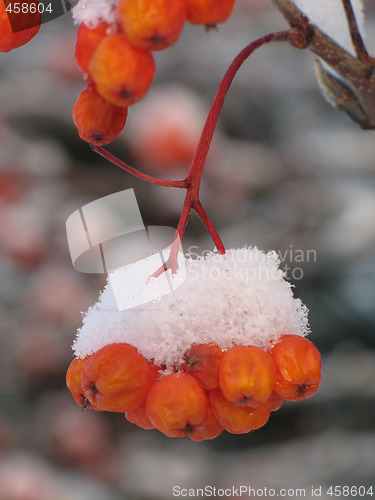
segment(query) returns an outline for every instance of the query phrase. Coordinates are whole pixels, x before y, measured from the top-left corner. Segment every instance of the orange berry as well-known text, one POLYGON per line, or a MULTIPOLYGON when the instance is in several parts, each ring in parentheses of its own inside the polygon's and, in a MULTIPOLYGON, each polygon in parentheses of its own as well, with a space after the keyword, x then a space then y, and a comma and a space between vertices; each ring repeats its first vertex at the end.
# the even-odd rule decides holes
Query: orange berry
POLYGON ((276 411, 280 409, 283 405, 285 401, 283 397, 279 396, 277 393, 273 392, 269 399, 269 400, 271 407, 271 411, 276 411))
POLYGON ((97 92, 94 85, 90 85, 82 92, 73 108, 73 120, 78 130, 81 139, 98 146, 110 143, 120 134, 126 122, 127 114, 127 108, 120 108, 107 101, 101 96, 97 92))
POLYGON ((89 71, 95 83, 98 92, 106 99, 115 105, 125 107, 130 105, 139 100, 145 95, 151 84, 155 73, 155 63, 151 53, 138 48, 131 45, 123 34, 118 33, 105 37, 100 43, 91 60, 89 67, 89 71))
POLYGON ((95 28, 91 28, 83 23, 80 24, 77 32, 77 39, 75 51, 75 59, 78 66, 84 75, 86 81, 92 80, 89 74, 89 65, 92 57, 98 46, 104 37, 106 37, 109 33, 110 25, 105 22, 100 22, 95 28))
POLYGON ((210 402, 213 413, 218 422, 222 425, 224 429, 231 433, 238 434, 246 433, 250 431, 255 430, 265 425, 269 419, 271 408, 270 402, 268 401, 255 408, 237 404, 225 398, 224 394, 219 389, 210 390, 210 402))
POLYGON ((214 25, 218 23, 222 23, 228 19, 232 12, 236 0, 186 0, 187 12, 187 20, 193 24, 197 24, 214 25))
POLYGON ((84 365, 88 359, 88 357, 83 358, 75 358, 71 363, 68 368, 66 375, 66 384, 78 405, 85 409, 88 408, 93 408, 93 406, 88 400, 85 395, 82 387, 81 378, 82 369, 84 365))
POLYGON ((186 9, 185 0, 119 0, 117 6, 119 18, 123 31, 130 43, 142 49, 150 51, 164 49, 174 44, 177 40, 182 30, 186 17, 186 9))
POLYGON ((207 415, 203 422, 195 427, 193 431, 189 436, 190 439, 197 442, 205 440, 213 439, 223 432, 223 428, 221 424, 217 421, 209 404, 208 408, 207 415))
POLYGON ((204 391, 197 381, 190 374, 180 373, 173 373, 164 377, 153 385, 149 392, 146 402, 146 408, 147 414, 155 427, 170 438, 189 436, 193 434, 196 427, 204 423, 207 416, 208 406, 208 400, 204 391))
POLYGON ((219 383, 219 374, 220 364, 224 354, 221 348, 217 344, 211 343, 213 344, 200 344, 194 345, 189 349, 188 349, 184 355, 184 359, 185 361, 181 368, 184 371, 195 377, 203 388, 209 390, 218 387, 219 383))
POLYGON ((84 365, 82 371, 82 385, 86 397, 93 405, 104 411, 124 412, 136 408, 144 403, 148 392, 156 377, 145 359, 135 347, 126 343, 114 343, 105 346, 92 355, 84 365))
POLYGON ((155 427, 150 420, 146 412, 146 405, 144 404, 134 409, 125 412, 125 416, 128 421, 146 430, 150 430, 155 429, 155 427))
POLYGON ((39 31, 41 23, 41 15, 38 11, 38 6, 39 4, 37 0, 23 0, 22 6, 25 3, 27 7, 27 12, 14 13, 13 8, 14 4, 9 0, 0 1, 0 52, 8 52, 25 44, 31 40, 39 31), (7 12, 6 9, 8 6, 12 8, 12 12, 7 12), (29 12, 34 10, 34 5, 37 12, 29 12))
MULTIPOLYGON (((142 405, 132 410, 125 412, 125 415, 128 421, 146 430, 150 430, 155 429, 155 427, 150 420, 147 414, 146 409, 146 405, 144 402, 142 405)), ((148 359, 147 362, 152 372, 154 377, 154 381, 157 381, 160 376, 160 372, 166 368, 155 364, 154 359, 148 359)))
POLYGON ((264 402, 271 396, 275 381, 275 368, 271 356, 260 348, 255 346, 237 346, 228 350, 223 357, 220 368, 220 387, 225 397, 229 400, 238 404, 248 406, 256 406, 264 402))
POLYGON ((304 337, 296 335, 285 335, 271 348, 271 353, 276 369, 276 381, 274 391, 285 399, 295 401, 310 397, 316 393, 321 379, 321 362, 320 353, 313 343, 304 337))

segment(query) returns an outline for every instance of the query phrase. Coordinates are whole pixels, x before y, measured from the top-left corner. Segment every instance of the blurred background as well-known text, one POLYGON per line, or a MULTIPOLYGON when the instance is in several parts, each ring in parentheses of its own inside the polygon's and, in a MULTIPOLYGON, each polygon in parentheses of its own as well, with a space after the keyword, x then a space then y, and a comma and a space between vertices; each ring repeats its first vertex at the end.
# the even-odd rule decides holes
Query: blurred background
MULTIPOLYGON (((311 339, 322 352, 323 380, 317 395, 305 401, 285 404, 262 429, 244 436, 224 433, 211 442, 195 443, 188 440, 170 440, 156 431, 144 431, 125 421, 122 415, 87 411, 82 413, 65 386, 65 372, 72 359, 71 345, 81 321, 81 312, 96 301, 106 276, 77 273, 72 267, 65 232, 66 217, 86 203, 123 189, 134 188, 145 224, 177 226, 184 192, 151 185, 135 180, 91 151, 88 145, 79 139, 70 112, 84 84, 74 62, 75 30, 69 15, 43 25, 39 35, 24 47, 0 57, 0 500, 157 500, 173 498, 173 486, 192 489, 209 485, 219 488, 248 485, 256 489, 306 488, 306 498, 312 497, 311 488, 322 486, 321 497, 326 499, 329 485, 375 486, 375 144, 373 131, 362 131, 341 112, 330 107, 320 92, 314 74, 312 54, 283 45, 263 47, 240 71, 227 98, 203 178, 202 201, 227 247, 250 245, 278 252, 287 275, 295 287, 295 294, 310 308, 311 339)), ((128 122, 121 136, 110 146, 111 153, 149 173, 166 178, 184 178, 218 82, 235 55, 250 41, 268 32, 285 28, 285 22, 270 2, 238 0, 233 16, 218 32, 205 33, 204 28, 187 26, 177 45, 157 55, 157 78, 147 97, 129 110, 128 122)), ((214 247, 198 218, 192 213, 183 242, 185 251, 201 253, 214 247)), ((375 53, 375 5, 366 1, 366 36, 369 51, 375 53)))

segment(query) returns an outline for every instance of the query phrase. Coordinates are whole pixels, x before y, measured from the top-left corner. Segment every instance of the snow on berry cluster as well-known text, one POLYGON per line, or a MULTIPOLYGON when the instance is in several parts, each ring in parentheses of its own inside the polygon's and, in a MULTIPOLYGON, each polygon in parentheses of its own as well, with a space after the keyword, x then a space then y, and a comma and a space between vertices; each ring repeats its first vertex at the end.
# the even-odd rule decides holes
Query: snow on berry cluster
POLYGON ((83 23, 92 28, 95 28, 99 23, 104 21, 109 24, 115 23, 117 19, 116 8, 116 0, 80 0, 72 10, 73 21, 77 24, 83 23))
MULTIPOLYGON (((172 368, 182 361, 183 354, 192 344, 214 342, 225 349, 235 345, 254 345, 262 348, 285 333, 304 335, 308 333, 307 310, 300 300, 293 297, 291 286, 283 277, 283 272, 279 268, 279 259, 276 252, 265 253, 255 248, 244 248, 236 250, 229 250, 226 255, 211 253, 197 259, 186 259, 186 281, 172 293, 150 303, 126 311, 118 311, 115 298, 109 281, 96 304, 88 310, 83 319, 83 324, 74 343, 74 350, 77 357, 84 357, 113 342, 127 342, 137 347, 147 359, 154 359, 157 364, 172 368)), ((128 285, 124 282, 124 294, 128 285)), ((122 273, 120 268, 113 273, 122 273)), ((140 283, 140 291, 144 285, 140 283)))
MULTIPOLYGON (((116 303, 109 281, 98 302, 89 309, 74 344, 76 356, 67 370, 67 385, 76 401, 82 407, 102 411, 123 412, 128 421, 146 430, 156 429, 171 438, 187 437, 196 441, 216 438, 223 430, 239 435, 265 426, 272 412, 278 410, 286 400, 297 401, 314 395, 318 388, 321 375, 320 356, 316 347, 304 337, 308 330, 306 307, 293 296, 290 285, 284 280, 276 252, 264 253, 253 247, 229 251, 226 255, 211 253, 204 257, 188 261, 185 281, 173 292, 147 304, 122 311, 116 310, 116 303)), ((140 293, 149 285, 140 282, 140 293)))

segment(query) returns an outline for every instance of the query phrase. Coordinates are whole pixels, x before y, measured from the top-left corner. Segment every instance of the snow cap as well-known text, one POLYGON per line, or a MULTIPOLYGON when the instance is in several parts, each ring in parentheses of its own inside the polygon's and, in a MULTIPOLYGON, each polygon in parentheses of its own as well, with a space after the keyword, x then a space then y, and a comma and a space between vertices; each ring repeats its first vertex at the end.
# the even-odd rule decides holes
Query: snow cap
POLYGON ((77 24, 83 23, 92 28, 95 28, 99 23, 104 21, 111 24, 117 21, 117 14, 116 10, 117 4, 116 0, 79 0, 78 4, 72 9, 72 14, 74 23, 77 24))
MULTIPOLYGON (((224 256, 213 251, 196 259, 186 258, 186 278, 180 286, 169 294, 143 305, 121 311, 117 309, 110 277, 96 304, 90 307, 83 317, 83 323, 72 346, 76 356, 82 358, 95 352, 107 344, 125 342, 134 345, 148 359, 154 359, 156 364, 165 364, 169 370, 182 361, 184 352, 193 344, 215 342, 225 349, 238 345, 255 345, 263 348, 284 334, 306 335, 309 331, 306 308, 299 299, 294 298, 290 283, 285 281, 283 271, 279 269, 280 259, 276 252, 265 253, 255 248, 230 249, 224 256)), ((147 283, 140 283, 139 289, 142 294, 147 283)), ((124 297, 128 294, 124 280, 124 297)), ((140 261, 130 266, 140 266, 140 261)), ((112 273, 122 273, 120 268, 112 273)), ((120 293, 117 286, 116 294, 120 293)))

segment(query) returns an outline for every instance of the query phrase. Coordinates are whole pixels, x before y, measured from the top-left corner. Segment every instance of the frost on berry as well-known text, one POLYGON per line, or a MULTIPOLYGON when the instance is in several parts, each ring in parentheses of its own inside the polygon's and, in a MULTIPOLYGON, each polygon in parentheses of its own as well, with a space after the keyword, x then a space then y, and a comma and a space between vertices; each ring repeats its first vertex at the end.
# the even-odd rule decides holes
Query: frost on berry
MULTIPOLYGON (((304 12, 305 15, 309 18, 310 22, 318 27, 348 51, 354 54, 354 50, 352 44, 344 11, 342 4, 342 0, 294 0, 293 3, 304 12)), ((351 2, 360 31, 363 35, 364 29, 363 0, 351 0, 351 2)))
MULTIPOLYGON (((197 259, 186 258, 186 280, 173 292, 146 304, 121 311, 117 310, 115 297, 110 284, 111 275, 97 303, 84 314, 83 325, 79 330, 73 346, 76 356, 81 358, 93 353, 109 343, 126 342, 136 347, 148 359, 152 359, 156 365, 165 365, 168 372, 183 363, 184 352, 194 344, 217 343, 223 350, 236 345, 253 345, 264 348, 284 334, 306 335, 309 331, 307 319, 307 309, 300 300, 293 297, 291 286, 284 278, 276 252, 265 253, 255 248, 244 248, 236 250, 229 250, 226 255, 211 253, 197 259)), ((123 294, 127 294, 128 282, 123 281, 123 294)), ((144 291, 145 283, 140 283, 140 290, 144 291)), ((141 261, 132 265, 141 267, 141 261)), ((112 273, 122 273, 120 268, 112 273)), ((116 294, 122 293, 117 289, 116 294)))
POLYGON ((116 8, 117 3, 116 0, 80 0, 76 6, 72 10, 73 19, 76 24, 83 22, 84 23, 92 28, 96 27, 100 22, 104 21, 111 24, 117 21, 116 8))

